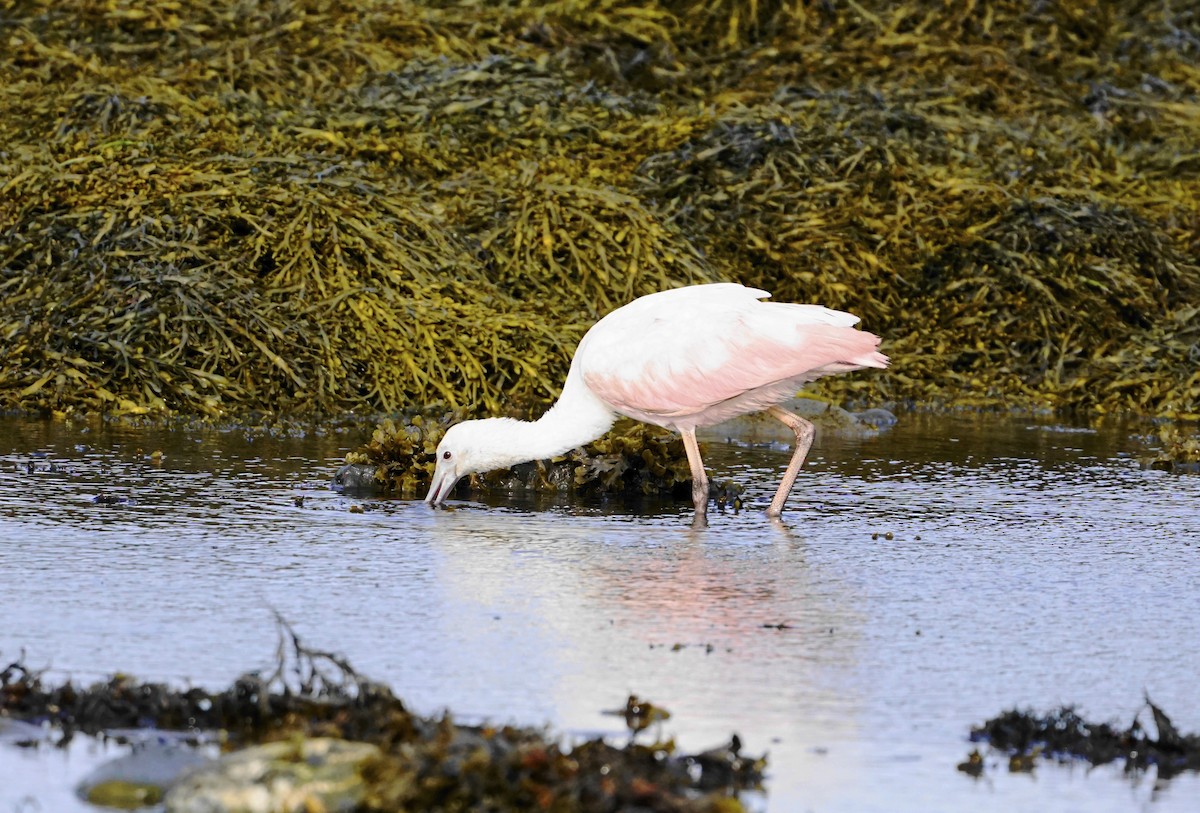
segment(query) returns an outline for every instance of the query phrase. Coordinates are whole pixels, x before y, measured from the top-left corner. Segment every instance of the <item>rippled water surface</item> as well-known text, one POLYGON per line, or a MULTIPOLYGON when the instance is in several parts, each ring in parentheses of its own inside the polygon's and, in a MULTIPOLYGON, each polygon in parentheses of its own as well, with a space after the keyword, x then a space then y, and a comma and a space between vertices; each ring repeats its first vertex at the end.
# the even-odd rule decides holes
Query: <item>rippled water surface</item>
MULTIPOLYGON (((747 750, 771 754, 766 808, 772 811, 1195 811, 1200 794, 1197 777, 1128 779, 1117 769, 1041 764, 1033 774, 1011 775, 996 757, 980 781, 954 770, 970 750, 969 727, 1012 706, 1044 710, 1070 702, 1090 717, 1127 724, 1148 692, 1184 732, 1200 731, 1200 654, 1200 477, 1142 471, 1128 455, 1137 448, 1122 431, 1072 432, 1026 420, 904 417, 896 430, 864 440, 820 439, 779 525, 762 516, 788 451, 710 439, 709 469, 746 484, 754 510, 713 516, 709 529, 691 530, 688 505, 532 504, 518 495, 434 512, 421 502, 378 501, 378 510, 350 513, 357 500, 327 490, 331 472, 360 437, 249 438, 237 433, 151 431, 0 419, 0 662, 17 658, 86 683, 120 670, 144 679, 224 687, 240 673, 269 664, 277 640, 270 609, 281 611, 311 646, 337 650, 419 710, 554 727, 565 734, 621 733, 619 719, 601 714, 635 692, 674 712, 663 731, 691 750, 711 747, 738 731, 747 750), (97 494, 128 498, 122 505, 97 505, 97 494)), ((0 745, 0 810, 82 810, 70 786, 113 750, 83 742, 65 752, 0 745)))

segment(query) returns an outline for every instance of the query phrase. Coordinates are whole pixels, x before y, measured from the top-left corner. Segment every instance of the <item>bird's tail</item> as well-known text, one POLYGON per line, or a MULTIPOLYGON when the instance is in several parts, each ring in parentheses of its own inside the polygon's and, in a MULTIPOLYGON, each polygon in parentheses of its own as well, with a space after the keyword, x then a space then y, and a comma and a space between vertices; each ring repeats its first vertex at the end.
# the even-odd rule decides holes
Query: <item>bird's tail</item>
POLYGON ((890 363, 889 357, 877 351, 881 338, 874 334, 852 328, 826 328, 821 330, 810 329, 810 339, 821 347, 821 351, 828 360, 813 369, 814 377, 849 372, 867 367, 886 369, 890 363))

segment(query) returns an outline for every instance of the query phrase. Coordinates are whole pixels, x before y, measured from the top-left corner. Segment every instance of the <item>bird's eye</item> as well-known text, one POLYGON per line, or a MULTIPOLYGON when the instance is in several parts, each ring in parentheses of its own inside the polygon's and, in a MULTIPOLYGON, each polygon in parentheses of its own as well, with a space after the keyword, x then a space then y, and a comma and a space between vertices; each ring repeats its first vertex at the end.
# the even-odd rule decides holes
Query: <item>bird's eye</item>
POLYGON ((452 456, 451 452, 446 450, 443 454, 443 459, 449 460, 452 456))

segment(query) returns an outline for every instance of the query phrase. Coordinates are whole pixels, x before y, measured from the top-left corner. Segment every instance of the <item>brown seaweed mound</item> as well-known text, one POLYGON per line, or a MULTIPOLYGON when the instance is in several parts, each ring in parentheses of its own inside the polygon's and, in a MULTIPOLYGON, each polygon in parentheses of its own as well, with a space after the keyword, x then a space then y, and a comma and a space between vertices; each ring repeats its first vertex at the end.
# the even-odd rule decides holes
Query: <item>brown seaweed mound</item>
POLYGON ((819 385, 830 394, 931 404, 1044 406, 1177 417, 1200 414, 1200 165, 1194 139, 1200 124, 1200 13, 1169 2, 864 0, 855 3, 760 0, 573 0, 472 3, 312 0, 181 0, 150 6, 130 0, 3 0, 0 16, 0 407, 237 416, 250 411, 313 417, 355 410, 400 412, 432 404, 488 412, 544 406, 559 388, 576 341, 597 317, 635 296, 670 286, 729 279, 770 289, 781 300, 813 301, 858 312, 896 362, 885 375, 839 377, 819 385))
MULTIPOLYGON (((536 461, 463 479, 457 489, 467 491, 473 484, 493 489, 531 488, 542 491, 584 494, 619 493, 631 496, 659 494, 681 496, 690 494, 691 474, 681 438, 673 432, 650 425, 622 419, 613 431, 581 448, 547 461, 536 461)), ((418 415, 402 422, 384 420, 374 431, 371 440, 345 457, 348 464, 367 464, 375 467, 375 478, 384 492, 410 498, 423 495, 431 483, 437 446, 448 427, 462 419, 460 414, 447 414, 437 421, 418 415)))

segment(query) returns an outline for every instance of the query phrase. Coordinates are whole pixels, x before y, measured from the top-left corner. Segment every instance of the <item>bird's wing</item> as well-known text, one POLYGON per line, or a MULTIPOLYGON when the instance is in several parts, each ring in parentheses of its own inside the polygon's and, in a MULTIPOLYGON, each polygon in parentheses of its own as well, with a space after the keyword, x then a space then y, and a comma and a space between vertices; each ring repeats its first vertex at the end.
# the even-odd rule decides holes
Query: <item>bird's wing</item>
POLYGON ((859 318, 820 306, 759 302, 766 293, 734 284, 720 284, 672 290, 642 298, 606 316, 587 333, 576 355, 585 383, 600 398, 620 410, 667 416, 688 416, 757 389, 783 382, 812 379, 865 366, 884 367, 888 360, 876 351, 879 338, 851 327, 859 318))

